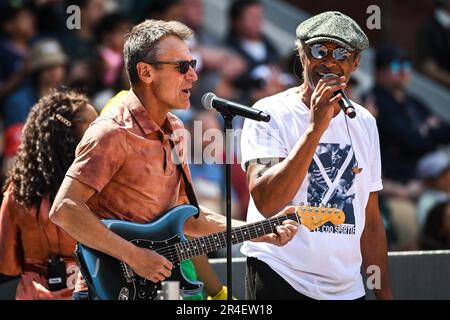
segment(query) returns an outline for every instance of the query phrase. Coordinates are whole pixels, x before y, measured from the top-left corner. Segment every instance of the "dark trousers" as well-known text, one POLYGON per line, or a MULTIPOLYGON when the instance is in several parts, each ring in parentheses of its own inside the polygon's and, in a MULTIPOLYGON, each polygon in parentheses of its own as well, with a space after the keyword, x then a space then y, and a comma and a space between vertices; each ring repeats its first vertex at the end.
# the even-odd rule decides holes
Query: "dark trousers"
POLYGON ((252 257, 247 257, 246 282, 246 299, 251 300, 314 300, 298 292, 277 273, 262 261, 252 257))
MULTIPOLYGON (((298 292, 267 264, 253 257, 247 257, 246 282, 246 299, 249 300, 315 300, 298 292)), ((356 300, 365 300, 365 296, 364 296, 356 300)))

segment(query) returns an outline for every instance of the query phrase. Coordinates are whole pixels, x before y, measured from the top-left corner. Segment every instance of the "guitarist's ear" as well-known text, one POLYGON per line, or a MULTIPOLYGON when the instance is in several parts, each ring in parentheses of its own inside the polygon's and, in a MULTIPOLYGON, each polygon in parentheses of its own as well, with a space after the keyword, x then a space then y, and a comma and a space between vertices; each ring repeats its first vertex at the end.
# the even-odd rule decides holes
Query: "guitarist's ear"
POLYGON ((138 76, 143 83, 148 84, 152 83, 153 81, 152 73, 152 69, 151 65, 143 62, 138 62, 136 65, 138 76))

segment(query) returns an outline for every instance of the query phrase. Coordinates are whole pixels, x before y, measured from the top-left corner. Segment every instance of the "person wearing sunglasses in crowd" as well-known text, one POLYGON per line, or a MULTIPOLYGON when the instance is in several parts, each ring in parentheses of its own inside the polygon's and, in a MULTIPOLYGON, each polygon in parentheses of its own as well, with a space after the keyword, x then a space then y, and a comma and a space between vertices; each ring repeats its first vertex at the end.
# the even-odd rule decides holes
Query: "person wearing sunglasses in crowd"
POLYGON ((386 237, 378 206, 377 192, 382 188, 379 143, 375 119, 365 108, 353 102, 357 117, 351 119, 344 114, 338 103, 342 96, 334 92, 344 90, 351 75, 357 68, 361 58, 361 52, 369 46, 368 38, 354 20, 339 12, 324 12, 301 23, 296 30, 296 49, 303 68, 303 84, 259 101, 253 106, 271 115, 270 123, 245 121, 242 136, 242 168, 246 170, 251 196, 247 219, 248 223, 271 216, 285 206, 293 204, 306 203, 310 206, 332 206, 343 210, 346 219, 343 224, 327 223, 313 230, 302 228, 286 246, 278 248, 260 243, 245 242, 241 250, 247 257, 246 295, 248 299, 364 299, 366 294, 360 269, 366 270, 370 266, 377 266, 378 285, 374 291, 378 299, 392 299, 388 274, 386 237))
POLYGON ((86 96, 72 91, 58 90, 51 90, 51 92, 41 98, 32 108, 25 123, 17 157, 4 186, 4 196, 0 211, 0 273, 8 275, 21 275, 14 297, 18 300, 72 299, 78 268, 73 257, 76 241, 48 219, 50 207, 67 170, 75 158, 75 148, 89 125, 98 115, 86 96))
MULTIPOLYGON (((162 281, 171 275, 173 264, 165 257, 152 250, 140 247, 124 239, 104 226, 98 219, 117 219, 143 223, 153 221, 178 204, 196 204, 189 169, 186 162, 186 152, 183 148, 182 137, 183 123, 171 113, 170 109, 189 109, 190 90, 197 77, 195 70, 196 61, 192 59, 186 40, 192 37, 192 31, 182 23, 174 21, 147 20, 133 27, 124 45, 124 61, 132 88, 91 125, 78 146, 74 162, 68 171, 51 209, 50 218, 78 241, 91 248, 123 261, 138 275, 153 282, 162 281), (182 164, 177 165, 172 152, 173 146, 182 164)), ((225 217, 201 206, 198 215, 187 220, 183 228, 188 236, 201 236, 226 229, 225 217)), ((297 223, 286 219, 273 233, 260 237, 256 241, 266 241, 275 245, 285 245, 297 231, 297 223)), ((84 279, 80 277, 77 282, 74 299, 93 299, 84 279)), ((234 225, 241 225, 245 222, 234 221, 234 225)), ((287 207, 281 214, 293 209, 287 207)))
POLYGON ((423 190, 423 186, 419 176, 415 174, 417 165, 420 158, 442 146, 444 147, 450 145, 450 124, 441 117, 433 112, 423 99, 415 93, 408 90, 412 75, 412 67, 410 58, 406 51, 401 46, 385 44, 378 49, 375 58, 376 77, 374 87, 365 99, 373 101, 377 114, 377 123, 380 135, 381 154, 384 183, 384 189, 381 193, 381 200, 385 203, 391 217, 398 240, 396 244, 400 246, 409 245, 414 242, 419 233, 419 226, 416 216, 416 208, 415 203, 423 190))

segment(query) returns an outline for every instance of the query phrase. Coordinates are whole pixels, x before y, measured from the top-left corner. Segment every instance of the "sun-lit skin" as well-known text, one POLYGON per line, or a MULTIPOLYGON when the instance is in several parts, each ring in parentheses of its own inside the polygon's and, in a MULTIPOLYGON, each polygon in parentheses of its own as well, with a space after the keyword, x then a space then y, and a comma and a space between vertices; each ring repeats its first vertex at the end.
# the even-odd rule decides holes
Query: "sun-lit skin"
MULTIPOLYGON (((194 69, 190 66, 187 73, 183 74, 179 72, 178 66, 166 64, 154 65, 143 62, 138 62, 137 67, 141 81, 139 85, 143 90, 135 90, 138 96, 142 93, 146 95, 146 99, 139 99, 142 101, 148 101, 146 108, 151 114, 152 118, 159 124, 163 124, 166 114, 172 109, 187 110, 190 106, 190 91, 195 81, 197 81, 198 77, 194 69)), ((157 61, 174 62, 185 60, 192 60, 193 58, 187 45, 184 41, 177 37, 171 35, 162 39, 158 47, 158 56, 157 61)))

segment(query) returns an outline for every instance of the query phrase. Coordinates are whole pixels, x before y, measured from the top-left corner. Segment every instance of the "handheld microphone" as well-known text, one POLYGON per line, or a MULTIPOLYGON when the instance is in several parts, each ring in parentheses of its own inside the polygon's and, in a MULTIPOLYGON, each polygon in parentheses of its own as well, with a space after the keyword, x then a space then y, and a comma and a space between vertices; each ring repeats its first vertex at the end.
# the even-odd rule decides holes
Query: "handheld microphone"
POLYGON ((208 92, 203 95, 201 101, 202 105, 207 109, 215 109, 222 114, 235 115, 241 116, 247 118, 258 121, 262 121, 266 122, 270 121, 270 115, 265 113, 262 111, 218 97, 212 92, 208 92))
MULTIPOLYGON (((350 99, 348 98, 346 94, 343 90, 339 89, 333 93, 333 97, 339 95, 337 94, 341 94, 342 98, 338 101, 338 103, 345 115, 346 114, 349 118, 353 118, 357 116, 356 115, 355 109, 351 103, 350 99)), ((323 76, 323 80, 330 77, 334 77, 338 76, 332 73, 328 73, 323 76)))

